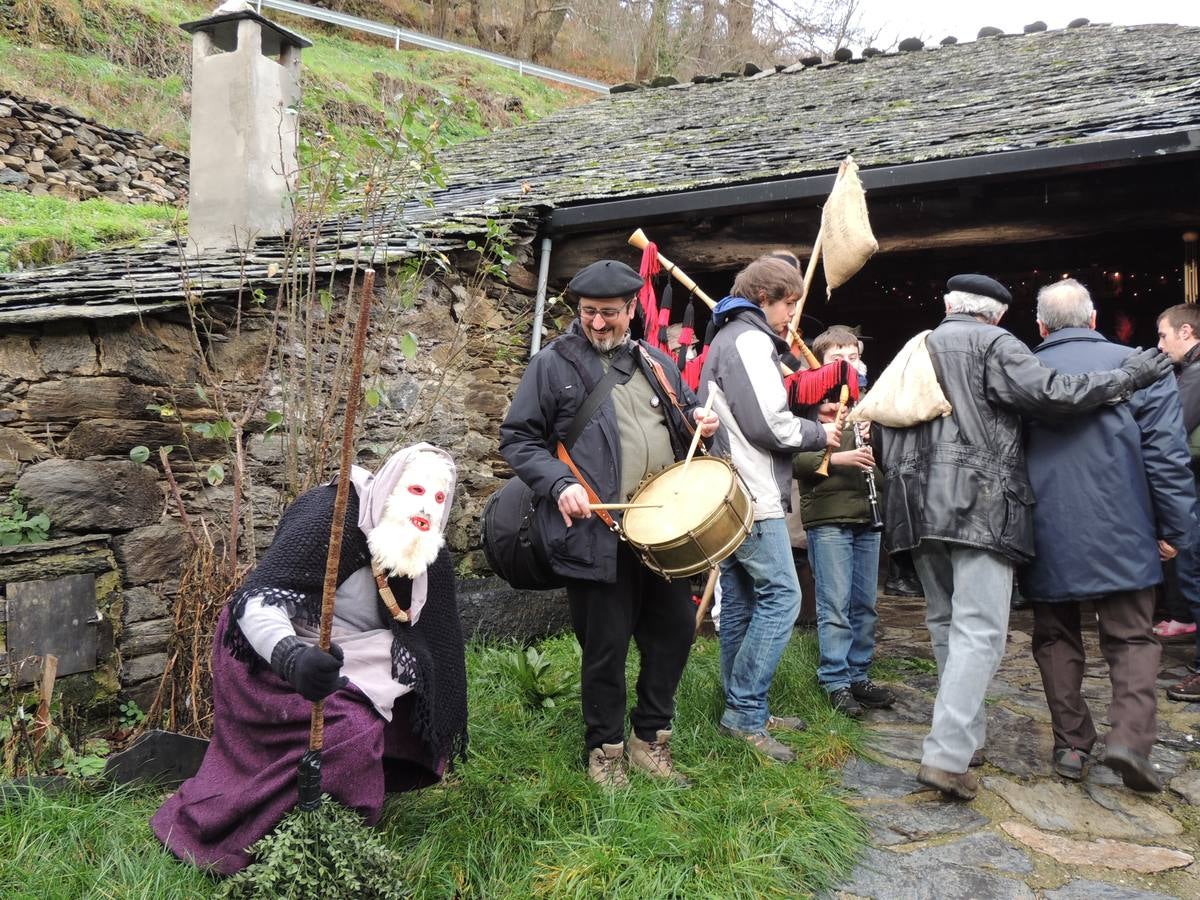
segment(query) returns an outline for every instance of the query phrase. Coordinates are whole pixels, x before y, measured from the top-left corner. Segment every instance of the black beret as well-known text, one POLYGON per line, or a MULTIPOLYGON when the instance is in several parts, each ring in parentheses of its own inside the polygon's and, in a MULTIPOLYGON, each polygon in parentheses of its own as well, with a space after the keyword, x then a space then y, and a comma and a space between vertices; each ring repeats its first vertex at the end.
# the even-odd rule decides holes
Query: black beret
POLYGON ((1005 304, 1010 304, 1012 299, 1010 291, 996 280, 988 276, 980 274, 958 274, 947 280, 947 289, 951 291, 959 291, 991 298, 1005 304))
POLYGON ((633 268, 620 261, 606 259, 596 261, 579 271, 568 284, 567 289, 579 297, 600 298, 626 298, 637 292, 643 286, 644 281, 633 268))

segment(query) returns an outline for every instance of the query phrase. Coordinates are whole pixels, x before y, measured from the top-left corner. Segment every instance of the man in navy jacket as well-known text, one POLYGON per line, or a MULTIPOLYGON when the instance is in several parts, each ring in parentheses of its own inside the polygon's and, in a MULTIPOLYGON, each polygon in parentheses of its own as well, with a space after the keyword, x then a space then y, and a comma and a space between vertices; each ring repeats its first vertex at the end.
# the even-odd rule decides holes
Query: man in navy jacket
MULTIPOLYGON (((1161 783, 1147 757, 1156 738, 1155 686, 1161 649, 1153 634, 1154 588, 1162 579, 1160 558, 1170 558, 1192 533, 1195 493, 1184 434, 1179 393, 1173 379, 1162 379, 1135 393, 1127 404, 1103 407, 1089 416, 1035 420, 1027 429, 1026 460, 1036 503, 1033 514, 1035 558, 1021 573, 1022 592, 1034 602, 1033 653, 1040 669, 1053 724, 1055 770, 1066 778, 1079 779, 1097 736, 1081 688, 1086 663, 1081 635, 1081 601, 1090 601, 1098 618, 1101 650, 1109 665, 1113 699, 1108 712, 1111 726, 1102 763, 1119 772, 1126 786, 1139 790, 1161 790, 1161 783)), ((1135 351, 1109 342, 1095 330, 1096 315, 1087 289, 1074 279, 1064 279, 1039 291, 1037 313, 1043 343, 1035 350, 1040 362, 1062 373, 1087 373, 1115 368, 1135 351)))

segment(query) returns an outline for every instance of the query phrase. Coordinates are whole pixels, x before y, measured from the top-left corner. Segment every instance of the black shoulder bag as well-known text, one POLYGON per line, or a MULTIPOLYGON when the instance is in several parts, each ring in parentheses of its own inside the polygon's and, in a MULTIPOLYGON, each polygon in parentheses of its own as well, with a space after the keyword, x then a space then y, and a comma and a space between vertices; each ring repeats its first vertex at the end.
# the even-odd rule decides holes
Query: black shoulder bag
MULTIPOLYGON (((489 565, 496 574, 516 589, 533 590, 548 590, 562 587, 564 582, 553 570, 544 552, 544 543, 537 532, 536 506, 542 500, 519 478, 514 476, 488 498, 481 519, 481 542, 489 565)), ((627 382, 635 371, 636 363, 630 351, 616 353, 603 378, 591 389, 581 404, 563 441, 555 454, 570 465, 568 452, 615 386, 627 382)))

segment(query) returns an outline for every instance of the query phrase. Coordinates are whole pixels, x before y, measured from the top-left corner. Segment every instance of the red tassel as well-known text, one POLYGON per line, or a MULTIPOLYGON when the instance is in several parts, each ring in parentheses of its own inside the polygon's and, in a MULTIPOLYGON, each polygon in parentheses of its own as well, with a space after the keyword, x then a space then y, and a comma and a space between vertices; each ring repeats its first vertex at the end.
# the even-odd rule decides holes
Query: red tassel
POLYGON ((851 402, 856 402, 859 397, 858 372, 842 359, 818 368, 814 370, 802 370, 784 378, 790 405, 794 407, 810 407, 829 401, 836 401, 843 384, 848 386, 851 402))
POLYGON ((645 329, 644 339, 653 347, 663 349, 657 335, 658 314, 657 301, 653 286, 653 279, 661 270, 658 260, 657 246, 649 241, 643 252, 639 273, 645 282, 638 292, 639 306, 642 312, 645 329))

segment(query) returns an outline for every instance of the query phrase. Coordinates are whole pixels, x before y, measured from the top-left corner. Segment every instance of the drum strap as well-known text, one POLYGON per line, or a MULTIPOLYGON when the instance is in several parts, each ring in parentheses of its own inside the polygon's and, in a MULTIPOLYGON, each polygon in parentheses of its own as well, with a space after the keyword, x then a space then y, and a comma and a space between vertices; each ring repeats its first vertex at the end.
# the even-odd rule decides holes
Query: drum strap
MULTIPOLYGON (((565 446, 561 442, 557 448, 557 457, 568 466, 580 484, 584 487, 590 503, 596 504, 602 502, 590 484, 584 477, 571 458, 565 446)), ((618 534, 622 533, 620 527, 606 510, 596 510, 596 515, 612 530, 618 534)))

